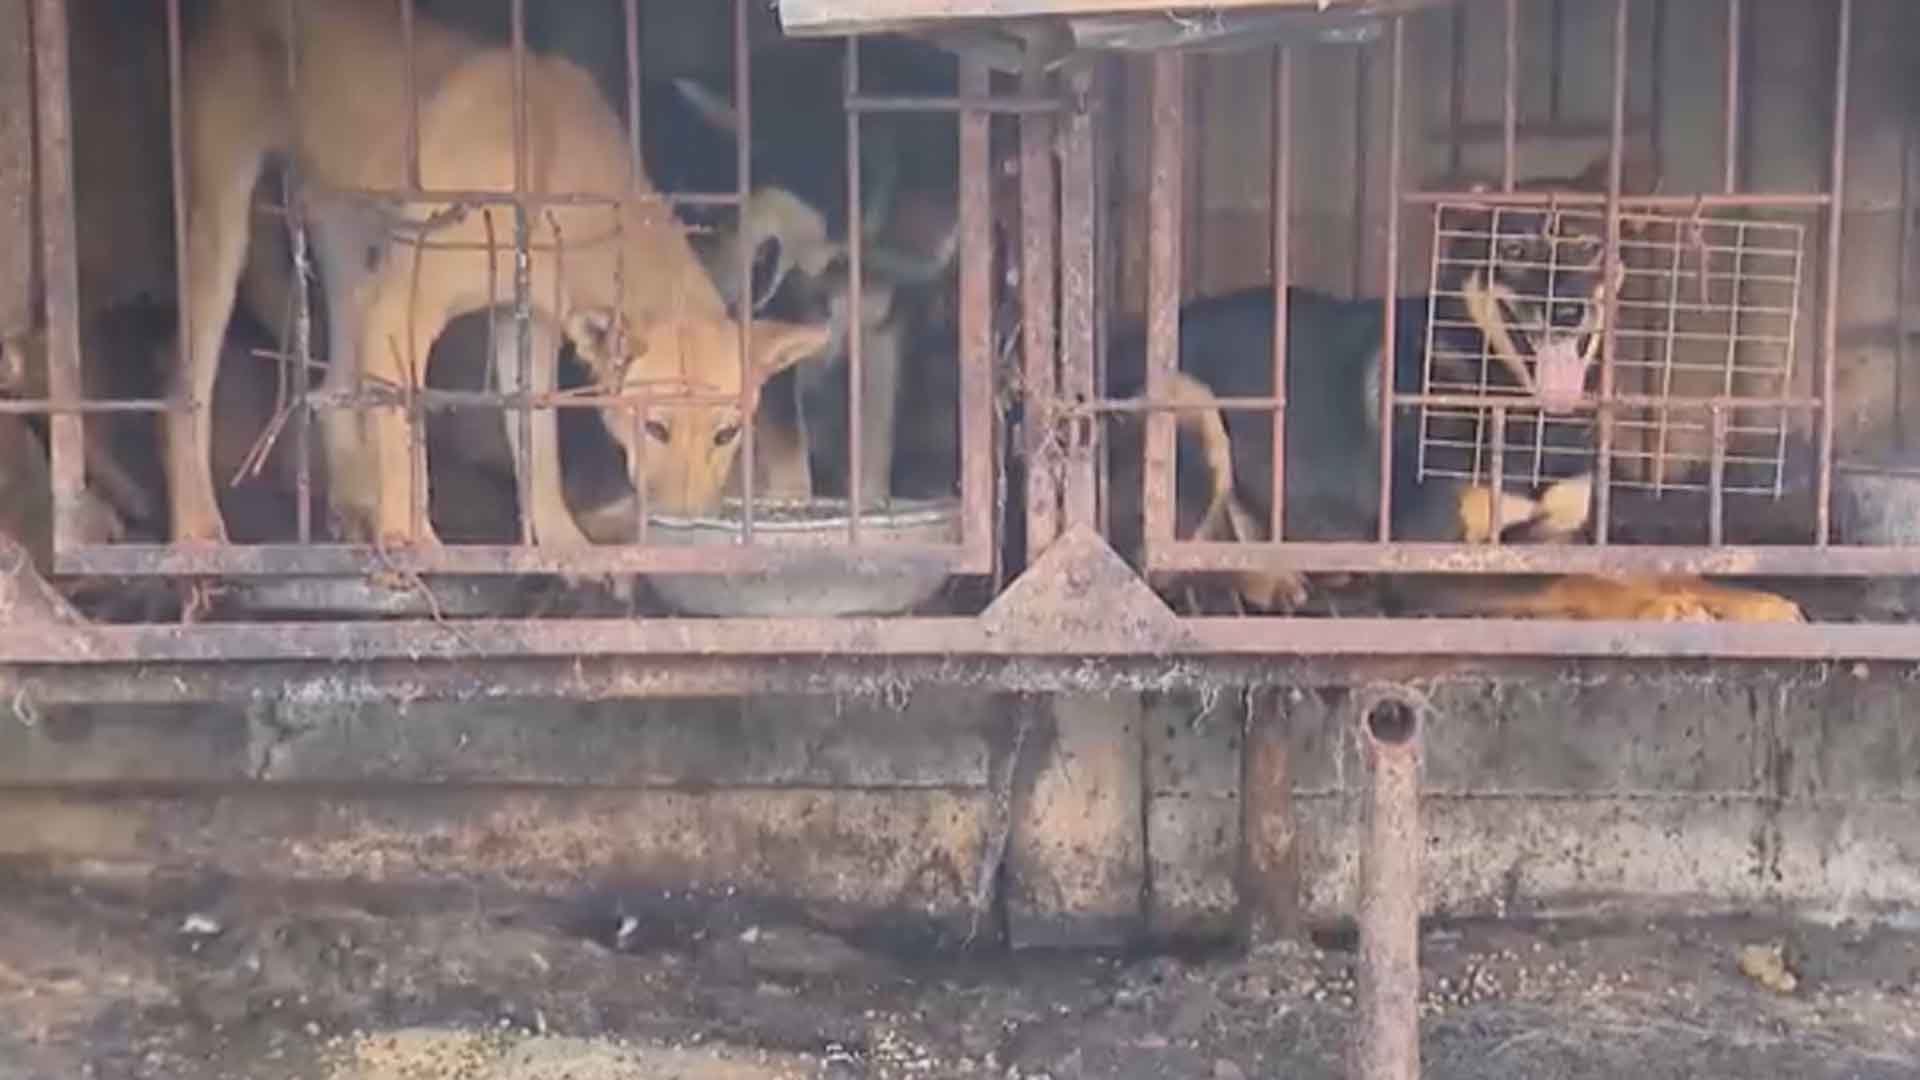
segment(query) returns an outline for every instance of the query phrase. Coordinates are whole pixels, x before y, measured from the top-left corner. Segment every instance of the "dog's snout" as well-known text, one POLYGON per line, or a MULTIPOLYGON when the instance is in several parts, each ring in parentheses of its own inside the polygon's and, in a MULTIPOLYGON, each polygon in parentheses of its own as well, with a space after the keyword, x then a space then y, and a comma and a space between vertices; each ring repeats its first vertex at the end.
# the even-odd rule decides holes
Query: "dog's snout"
POLYGON ((1551 324, 1557 328, 1574 328, 1580 326, 1585 319, 1586 305, 1576 302, 1559 302, 1552 305, 1550 315, 1551 324))

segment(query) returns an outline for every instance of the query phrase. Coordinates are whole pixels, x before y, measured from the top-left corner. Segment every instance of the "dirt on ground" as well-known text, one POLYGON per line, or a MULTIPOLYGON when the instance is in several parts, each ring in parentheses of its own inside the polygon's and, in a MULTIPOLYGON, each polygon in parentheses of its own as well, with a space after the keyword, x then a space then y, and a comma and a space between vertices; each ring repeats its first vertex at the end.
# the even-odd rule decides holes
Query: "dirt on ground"
MULTIPOLYGON (((238 1080, 617 1080, 622 1077, 745 1080, 797 1077, 1163 1078, 1338 1077, 1354 1002, 1352 935, 1337 932, 1251 951, 1125 956, 864 944, 737 897, 610 893, 564 904, 449 890, 264 887, 15 871, 0 877, 0 1076, 11 1078, 234 1078, 238 1080)), ((1437 1078, 1909 1078, 1920 1075, 1920 935, 1876 928, 1745 919, 1438 924, 1423 931, 1424 1075, 1437 1078)))

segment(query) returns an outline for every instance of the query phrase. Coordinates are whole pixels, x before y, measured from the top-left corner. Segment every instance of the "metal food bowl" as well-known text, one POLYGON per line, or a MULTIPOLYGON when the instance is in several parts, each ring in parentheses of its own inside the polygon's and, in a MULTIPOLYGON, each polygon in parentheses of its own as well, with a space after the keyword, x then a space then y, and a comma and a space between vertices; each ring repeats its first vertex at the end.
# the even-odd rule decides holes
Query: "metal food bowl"
POLYGON ((1907 455, 1868 461, 1843 462, 1836 466, 1835 486, 1839 537, 1844 543, 1867 545, 1920 545, 1920 457, 1907 455))
MULTIPOLYGON (((956 499, 920 500, 896 499, 860 513, 860 549, 848 547, 850 507, 845 499, 816 498, 802 501, 755 500, 753 545, 776 549, 802 549, 803 554, 774 570, 715 574, 651 574, 646 580, 662 601, 681 613, 727 617, 823 617, 868 614, 895 614, 916 608, 934 595, 951 574, 944 559, 891 553, 879 545, 947 545, 959 542, 959 507, 956 499), (817 549, 817 557, 807 557, 806 549, 817 549)), ((692 518, 649 516, 649 543, 693 545, 732 545, 741 543, 742 521, 740 500, 728 500, 716 516, 692 518)))
MULTIPOLYGON (((1841 543, 1870 546, 1920 546, 1920 458, 1910 454, 1880 459, 1838 463, 1835 470, 1836 537, 1841 543)), ((1909 618, 1920 611, 1920 580, 1910 576, 1888 576, 1863 582, 1865 611, 1880 617, 1909 618)))
POLYGON ((525 604, 525 586, 514 579, 482 576, 431 575, 408 587, 396 587, 359 578, 307 577, 249 579, 231 582, 223 602, 236 610, 257 618, 467 618, 496 616, 517 611, 525 604))

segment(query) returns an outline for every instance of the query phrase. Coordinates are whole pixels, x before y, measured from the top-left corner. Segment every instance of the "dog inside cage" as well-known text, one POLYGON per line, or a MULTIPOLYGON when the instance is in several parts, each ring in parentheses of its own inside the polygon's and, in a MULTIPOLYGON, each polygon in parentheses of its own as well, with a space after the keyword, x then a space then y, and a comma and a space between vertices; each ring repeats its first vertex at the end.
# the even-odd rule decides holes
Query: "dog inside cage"
POLYGON ((1068 534, 1089 535, 1133 564, 1175 609, 1317 615, 1455 613, 1682 619, 1842 618, 1874 578, 1905 571, 1898 515, 1906 306, 1850 281, 1905 281, 1893 230, 1845 218, 1849 160, 1882 151, 1849 127, 1909 123, 1851 109, 1852 5, 1468 0, 1391 15, 1220 19, 1197 51, 1071 19, 822 39, 788 35, 777 4, 173 0, 131 12, 90 0, 48 7, 68 47, 34 76, 71 103, 73 169, 40 189, 46 256, 31 294, 43 313, 6 327, 8 406, 41 448, 20 467, 48 496, 24 526, 37 564, 90 595, 140 588, 139 618, 310 614, 283 587, 292 578, 331 581, 381 614, 818 615, 978 612, 1068 534), (1604 599, 1585 609, 1538 596, 1570 579, 1604 599), (1692 575, 1793 578, 1751 589, 1692 575))

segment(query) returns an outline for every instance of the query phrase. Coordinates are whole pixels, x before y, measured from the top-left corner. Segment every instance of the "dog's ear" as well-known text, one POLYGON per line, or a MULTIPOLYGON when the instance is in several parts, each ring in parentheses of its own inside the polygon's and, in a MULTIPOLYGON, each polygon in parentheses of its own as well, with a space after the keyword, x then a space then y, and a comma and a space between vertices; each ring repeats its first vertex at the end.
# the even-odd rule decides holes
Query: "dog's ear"
POLYGON ((621 362, 628 358, 630 341, 623 319, 619 312, 611 308, 597 307, 576 309, 568 314, 565 329, 566 336, 574 345, 582 360, 595 367, 614 362, 621 362))
POLYGON ((751 342, 755 357, 754 369, 759 378, 764 380, 825 350, 832 340, 832 328, 824 324, 803 324, 772 320, 756 320, 753 325, 751 342))

